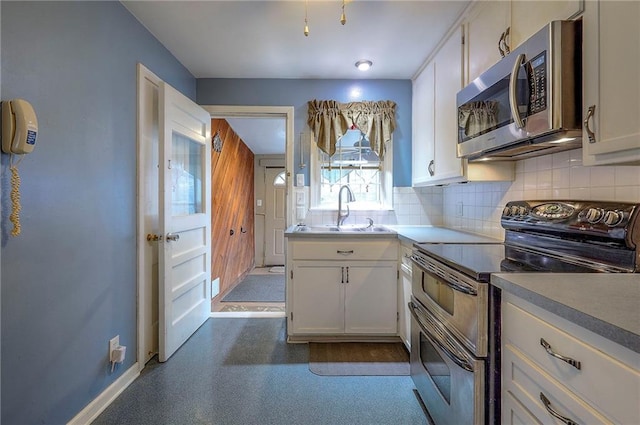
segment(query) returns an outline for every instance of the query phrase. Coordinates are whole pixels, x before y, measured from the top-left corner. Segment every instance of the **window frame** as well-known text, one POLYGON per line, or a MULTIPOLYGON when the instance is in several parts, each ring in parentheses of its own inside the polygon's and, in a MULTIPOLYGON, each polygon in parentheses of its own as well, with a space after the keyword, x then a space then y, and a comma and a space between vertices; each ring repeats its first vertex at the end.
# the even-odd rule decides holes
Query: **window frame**
MULTIPOLYGON (((355 211, 359 210, 363 211, 368 210, 382 211, 387 210, 393 210, 393 138, 386 144, 384 157, 381 162, 380 179, 381 197, 380 202, 376 208, 367 207, 359 206, 356 198, 356 202, 350 204, 350 209, 355 211)), ((310 143, 310 210, 337 210, 337 205, 325 204, 320 203, 321 196, 320 195, 321 156, 313 132, 311 132, 310 143)))

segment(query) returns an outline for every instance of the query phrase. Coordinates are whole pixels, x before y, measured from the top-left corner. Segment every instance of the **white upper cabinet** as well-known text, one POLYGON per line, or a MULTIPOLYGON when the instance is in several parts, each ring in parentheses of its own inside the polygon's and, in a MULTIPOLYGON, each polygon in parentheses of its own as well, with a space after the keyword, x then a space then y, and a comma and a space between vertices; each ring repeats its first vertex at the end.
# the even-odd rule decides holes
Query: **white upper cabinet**
POLYGON ((470 83, 483 72, 501 59, 500 49, 504 47, 502 43, 506 30, 510 25, 510 3, 505 1, 484 1, 476 3, 465 19, 466 41, 465 59, 466 67, 466 73, 465 84, 470 83))
POLYGON ((511 22, 509 46, 513 49, 521 44, 550 22, 556 20, 565 20, 574 18, 581 13, 584 0, 524 1, 515 0, 511 2, 511 22))
POLYGON ((433 178, 434 154, 434 122, 435 118, 434 109, 434 73, 435 65, 431 61, 413 82, 412 112, 412 181, 414 186, 427 184, 433 178))
POLYGON ((585 123, 583 130, 583 165, 624 164, 640 164, 640 25, 640 1, 586 1, 583 23, 583 116, 585 123))
POLYGON ((456 96, 463 86, 463 57, 464 47, 463 40, 464 28, 458 25, 441 44, 437 52, 418 76, 414 79, 413 86, 412 126, 413 186, 421 186, 473 181, 513 180, 514 174, 513 163, 467 164, 466 160, 457 157, 457 134, 458 130, 456 96))
POLYGON ((457 131, 458 127, 456 99, 456 95, 462 88, 462 75, 463 63, 462 59, 463 47, 463 28, 460 27, 450 35, 436 55, 434 60, 435 64, 435 106, 436 110, 435 129, 435 154, 434 171, 439 180, 454 181, 464 176, 464 166, 462 162, 457 156, 457 131))
POLYGON ((469 83, 511 51, 551 21, 569 19, 579 15, 582 11, 583 0, 549 1, 526 1, 519 0, 515 1, 476 1, 466 14, 464 21, 466 34, 465 69, 465 84, 469 83))

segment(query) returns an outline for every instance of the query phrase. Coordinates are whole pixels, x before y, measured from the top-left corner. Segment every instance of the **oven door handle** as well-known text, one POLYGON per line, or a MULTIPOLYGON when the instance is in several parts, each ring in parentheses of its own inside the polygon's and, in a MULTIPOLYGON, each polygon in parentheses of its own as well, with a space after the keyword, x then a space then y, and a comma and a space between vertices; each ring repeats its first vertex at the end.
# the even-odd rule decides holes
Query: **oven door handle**
MULTIPOLYGON (((413 302, 409 302, 408 305, 412 315, 420 325, 426 331, 424 334, 429 340, 432 343, 442 350, 450 360, 463 369, 470 372, 474 372, 474 367, 468 356, 465 355, 464 350, 458 343, 447 337, 442 329, 438 329, 438 324, 433 322, 428 316, 420 317, 423 316, 417 313, 418 308, 413 302)), ((424 314, 429 314, 425 312, 424 314)))
POLYGON ((442 282, 454 290, 455 290, 464 294, 472 296, 477 296, 477 290, 474 288, 459 284, 460 283, 450 281, 445 279, 442 282))
POLYGON ((448 286, 452 289, 467 295, 473 296, 477 296, 477 290, 472 286, 461 283, 454 281, 453 275, 447 276, 446 272, 442 270, 428 270, 429 266, 425 263, 418 257, 413 254, 410 258, 417 267, 422 271, 432 276, 448 286))

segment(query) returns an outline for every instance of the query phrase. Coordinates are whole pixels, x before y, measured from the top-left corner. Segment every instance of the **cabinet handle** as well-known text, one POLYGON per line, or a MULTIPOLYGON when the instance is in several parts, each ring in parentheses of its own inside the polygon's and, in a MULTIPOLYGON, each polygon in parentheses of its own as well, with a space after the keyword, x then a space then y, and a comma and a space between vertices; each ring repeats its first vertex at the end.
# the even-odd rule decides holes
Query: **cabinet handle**
POLYGON ((540 340, 540 344, 546 351, 550 355, 569 364, 579 370, 581 370, 581 362, 571 358, 563 356, 554 352, 550 344, 542 338, 540 340))
POLYGON ((578 423, 573 421, 566 417, 561 415, 551 407, 551 404, 548 398, 541 392, 540 393, 540 398, 549 414, 567 425, 579 425, 578 423))
POLYGON ((435 172, 434 167, 434 160, 431 160, 428 165, 428 171, 430 176, 434 176, 435 172))
POLYGON ((510 27, 508 27, 505 32, 504 35, 502 42, 503 40, 503 49, 505 53, 505 55, 508 55, 510 52, 510 47, 507 40, 509 38, 510 34, 510 27))
POLYGON ((241 227, 241 233, 247 233, 247 230, 244 229, 244 227, 241 227))
POLYGON ((349 281, 349 268, 348 266, 344 268, 346 268, 346 282, 348 285, 349 281))
POLYGON ((498 42, 498 49, 501 57, 503 58, 505 57, 505 53, 503 49, 502 48, 502 44, 504 40, 505 36, 505 32, 503 32, 500 37, 500 38, 498 42))
POLYGON ((591 105, 588 109, 586 117, 584 121, 584 126, 588 136, 589 142, 590 143, 596 143, 595 133, 590 129, 589 125, 589 121, 593 116, 594 115, 596 106, 595 105, 591 105))
POLYGON ((354 252, 354 250, 336 250, 337 254, 348 255, 353 254, 354 252))
POLYGON ((345 282, 344 274, 345 270, 344 271, 345 267, 341 267, 341 283, 344 284, 345 282))

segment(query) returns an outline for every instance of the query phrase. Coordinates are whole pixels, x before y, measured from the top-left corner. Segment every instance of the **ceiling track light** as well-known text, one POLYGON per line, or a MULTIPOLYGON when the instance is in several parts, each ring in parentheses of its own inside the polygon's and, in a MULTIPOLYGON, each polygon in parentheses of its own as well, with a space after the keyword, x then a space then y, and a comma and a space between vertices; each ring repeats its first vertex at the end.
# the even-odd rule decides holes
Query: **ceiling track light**
POLYGON ((360 71, 365 71, 369 70, 372 65, 372 61, 368 60, 360 60, 354 64, 360 71))
POLYGON ((346 19, 345 8, 345 4, 346 0, 343 0, 342 3, 342 12, 340 20, 340 23, 343 25, 345 25, 347 21, 346 19))

